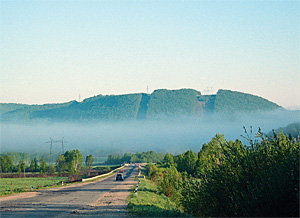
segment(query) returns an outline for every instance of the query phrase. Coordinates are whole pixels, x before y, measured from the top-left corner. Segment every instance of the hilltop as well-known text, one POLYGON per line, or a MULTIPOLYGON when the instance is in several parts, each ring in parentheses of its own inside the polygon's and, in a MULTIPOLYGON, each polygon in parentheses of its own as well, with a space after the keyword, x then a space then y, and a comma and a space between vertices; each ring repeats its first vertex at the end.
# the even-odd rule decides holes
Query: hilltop
POLYGON ((85 99, 81 102, 74 101, 58 104, 33 105, 4 103, 0 103, 1 121, 9 122, 28 121, 103 121, 113 120, 115 121, 132 120, 138 120, 159 119, 172 118, 182 116, 200 117, 202 116, 213 115, 221 117, 227 115, 232 116, 237 113, 244 112, 249 113, 259 111, 272 111, 278 109, 284 110, 282 107, 261 97, 245 93, 227 90, 220 90, 214 95, 202 95, 199 91, 191 89, 170 90, 164 89, 159 89, 150 94, 141 93, 118 95, 99 95, 85 99))

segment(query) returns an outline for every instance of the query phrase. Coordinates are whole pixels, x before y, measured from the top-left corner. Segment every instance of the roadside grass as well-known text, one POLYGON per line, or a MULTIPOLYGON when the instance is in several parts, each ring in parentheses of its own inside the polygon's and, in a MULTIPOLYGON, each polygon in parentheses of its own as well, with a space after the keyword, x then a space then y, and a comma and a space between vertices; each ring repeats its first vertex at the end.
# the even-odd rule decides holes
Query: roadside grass
POLYGON ((61 181, 66 182, 68 181, 68 177, 59 177, 39 178, 32 177, 30 178, 0 178, 0 196, 4 196, 22 192, 26 192, 31 191, 31 186, 33 186, 33 191, 52 187, 61 186, 61 181))
POLYGON ((141 179, 141 183, 139 184, 137 196, 134 192, 135 187, 133 187, 130 195, 127 200, 128 204, 127 210, 136 216, 145 217, 189 217, 185 214, 176 206, 176 204, 167 197, 158 193, 157 186, 151 181, 147 179, 141 179))

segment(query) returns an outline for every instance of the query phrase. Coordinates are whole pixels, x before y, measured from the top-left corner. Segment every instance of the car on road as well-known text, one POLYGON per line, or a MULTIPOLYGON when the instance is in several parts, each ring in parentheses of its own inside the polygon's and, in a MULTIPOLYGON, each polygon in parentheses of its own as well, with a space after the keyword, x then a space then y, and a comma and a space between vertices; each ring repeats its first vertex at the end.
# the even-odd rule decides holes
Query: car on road
POLYGON ((123 174, 119 174, 119 172, 116 177, 116 181, 123 181, 124 179, 123 174))
POLYGON ((125 172, 124 171, 123 169, 118 171, 121 173, 125 172))

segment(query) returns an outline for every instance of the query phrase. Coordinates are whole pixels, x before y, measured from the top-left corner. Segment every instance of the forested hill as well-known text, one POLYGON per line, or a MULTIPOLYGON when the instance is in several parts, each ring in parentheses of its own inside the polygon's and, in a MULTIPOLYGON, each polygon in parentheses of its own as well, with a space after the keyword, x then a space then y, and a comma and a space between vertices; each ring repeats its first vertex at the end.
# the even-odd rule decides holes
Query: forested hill
POLYGON ((233 114, 237 112, 270 111, 276 109, 283 108, 278 105, 260 97, 249 94, 227 90, 219 90, 216 95, 203 95, 198 91, 191 89, 169 90, 163 89, 159 89, 150 94, 139 93, 135 94, 115 95, 100 95, 88 98, 81 102, 73 101, 65 103, 59 104, 31 105, 19 104, 0 104, 1 117, 1 121, 11 122, 22 121, 42 120, 55 121, 86 121, 129 120, 162 119, 163 118, 182 116, 204 116, 208 114, 233 114))

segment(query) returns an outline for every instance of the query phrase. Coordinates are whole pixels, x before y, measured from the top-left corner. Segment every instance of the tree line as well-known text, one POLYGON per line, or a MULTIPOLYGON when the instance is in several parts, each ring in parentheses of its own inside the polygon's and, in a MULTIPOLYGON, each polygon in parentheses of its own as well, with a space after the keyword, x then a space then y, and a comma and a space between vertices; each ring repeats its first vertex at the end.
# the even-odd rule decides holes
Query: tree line
POLYGON ((162 153, 157 153, 153 151, 146 151, 148 152, 144 152, 140 153, 138 152, 134 154, 128 153, 124 153, 123 155, 117 154, 113 154, 109 155, 107 161, 105 161, 105 164, 110 165, 116 164, 131 163, 154 163, 159 162, 163 160, 164 154, 162 153))
POLYGON ((218 134, 208 143, 203 145, 200 151, 196 153, 190 150, 178 155, 166 154, 161 162, 157 164, 148 164, 147 171, 149 178, 157 184, 160 193, 169 197, 180 207, 187 213, 199 217, 254 217, 267 216, 271 217, 276 216, 293 216, 297 217, 299 214, 299 139, 291 138, 281 133, 276 133, 270 138, 265 136, 259 131, 255 140, 246 132, 249 145, 244 145, 240 140, 230 141, 226 141, 224 135, 218 134))
POLYGON ((153 119, 158 119, 173 118, 179 116, 201 116, 205 112, 216 112, 215 114, 219 118, 225 115, 233 115, 232 112, 240 112, 269 111, 283 108, 274 103, 260 97, 245 93, 227 90, 219 90, 216 95, 201 95, 201 92, 191 89, 170 90, 164 89, 159 89, 150 94, 139 93, 135 94, 115 95, 100 95, 85 99, 81 102, 74 101, 58 104, 30 105, 0 103, 0 108, 1 120, 7 122, 30 122, 35 120, 40 121, 84 121, 128 120, 153 119))
MULTIPOLYGON (((63 172, 67 172, 71 174, 77 174, 81 171, 83 163, 83 156, 78 149, 73 149, 75 150, 67 151, 63 155, 59 155, 54 166, 47 164, 46 160, 43 156, 38 160, 37 156, 31 160, 29 165, 23 160, 25 159, 20 159, 18 163, 14 165, 12 154, 11 156, 9 152, 5 154, 0 157, 0 173, 8 173, 15 172, 19 173, 24 172, 35 172, 46 173, 63 172)), ((93 155, 88 155, 85 159, 85 166, 89 173, 91 171, 94 159, 93 155)))

